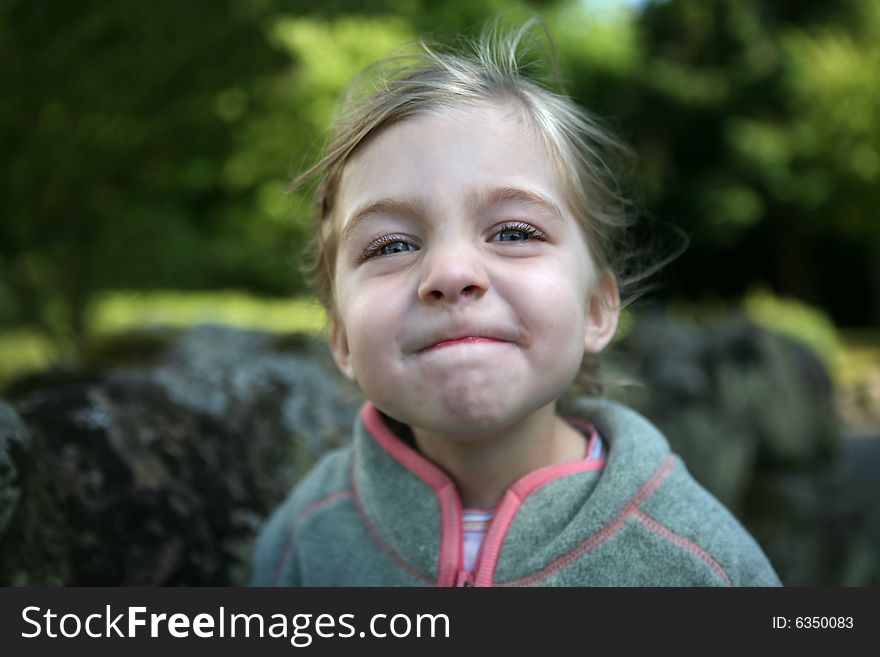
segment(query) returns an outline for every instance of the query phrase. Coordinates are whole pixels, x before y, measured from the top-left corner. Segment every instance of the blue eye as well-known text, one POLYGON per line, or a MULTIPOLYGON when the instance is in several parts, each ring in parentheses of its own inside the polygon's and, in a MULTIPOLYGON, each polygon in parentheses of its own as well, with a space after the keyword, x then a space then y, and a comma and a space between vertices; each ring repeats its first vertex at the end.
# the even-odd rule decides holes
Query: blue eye
POLYGON ((529 239, 529 235, 525 231, 508 229, 501 231, 498 235, 498 241, 521 241, 529 239))
POLYGON ((393 241, 380 247, 377 252, 380 255, 386 255, 403 252, 411 250, 411 245, 401 241, 393 241))
POLYGON ((417 248, 409 239, 402 235, 392 235, 383 235, 369 243, 360 256, 360 261, 363 262, 375 257, 390 256, 401 253, 417 250, 417 248))
POLYGON ((498 227, 496 231, 490 239, 490 241, 501 242, 515 242, 531 240, 535 240, 546 241, 546 235, 540 230, 532 225, 520 222, 505 223, 498 227))

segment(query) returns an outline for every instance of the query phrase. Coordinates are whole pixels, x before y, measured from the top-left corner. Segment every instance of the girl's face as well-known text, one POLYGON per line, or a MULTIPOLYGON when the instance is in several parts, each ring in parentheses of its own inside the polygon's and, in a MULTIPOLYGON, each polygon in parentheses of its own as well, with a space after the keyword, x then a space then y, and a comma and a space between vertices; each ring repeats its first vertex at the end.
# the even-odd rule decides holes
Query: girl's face
POLYGON ((387 128, 360 148, 346 166, 340 186, 335 220, 339 222, 339 246, 335 272, 336 315, 330 343, 339 368, 358 383, 366 395, 382 412, 417 429, 464 440, 509 428, 558 398, 573 381, 585 351, 600 351, 614 334, 617 318, 616 289, 611 281, 601 287, 582 232, 567 206, 562 184, 534 130, 524 120, 516 106, 506 104, 481 108, 464 108, 416 116, 387 128))

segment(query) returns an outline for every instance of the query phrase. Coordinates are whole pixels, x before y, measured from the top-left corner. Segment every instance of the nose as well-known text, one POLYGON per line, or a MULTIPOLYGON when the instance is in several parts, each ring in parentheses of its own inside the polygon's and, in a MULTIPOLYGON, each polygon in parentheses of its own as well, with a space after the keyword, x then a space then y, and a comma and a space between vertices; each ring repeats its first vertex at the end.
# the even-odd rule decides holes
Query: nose
POLYGON ((435 247, 433 252, 424 261, 425 270, 418 291, 419 297, 424 303, 454 302, 467 297, 479 298, 489 289, 489 277, 475 248, 460 244, 435 247))

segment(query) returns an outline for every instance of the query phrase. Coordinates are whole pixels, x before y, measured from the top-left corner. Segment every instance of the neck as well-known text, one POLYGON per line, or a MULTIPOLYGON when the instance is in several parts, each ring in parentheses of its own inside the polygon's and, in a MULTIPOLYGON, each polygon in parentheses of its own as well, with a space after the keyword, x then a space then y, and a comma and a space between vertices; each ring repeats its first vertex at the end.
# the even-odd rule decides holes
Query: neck
POLYGON ((435 434, 412 427, 416 445, 423 454, 446 471, 457 483, 464 507, 491 508, 498 502, 505 491, 522 476, 541 467, 583 458, 585 446, 584 437, 555 414, 555 402, 539 409, 522 420, 500 431, 464 440, 455 437, 435 434))

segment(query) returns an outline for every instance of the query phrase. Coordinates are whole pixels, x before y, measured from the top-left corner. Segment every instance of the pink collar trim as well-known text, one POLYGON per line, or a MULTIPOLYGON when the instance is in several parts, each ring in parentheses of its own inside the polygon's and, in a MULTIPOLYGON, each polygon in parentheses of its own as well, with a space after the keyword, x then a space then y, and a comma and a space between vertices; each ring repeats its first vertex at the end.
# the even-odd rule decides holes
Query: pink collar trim
POLYGON ((462 558, 462 543, 461 502, 453 480, 441 469, 429 461, 394 435, 385 424, 378 409, 368 401, 362 409, 362 419, 367 429, 382 448, 408 470, 421 479, 432 488, 438 500, 441 518, 441 541, 436 586, 454 586, 462 558))
MULTIPOLYGON (((462 545, 462 507, 455 483, 448 474, 399 439, 385 424, 378 409, 370 401, 362 407, 362 419, 367 429, 381 447, 391 456, 435 491, 439 504, 442 527, 437 579, 436 586, 454 586, 460 578, 459 573, 463 570, 462 545)), ((514 518, 527 497, 548 483, 565 476, 602 469, 606 462, 587 459, 546 466, 528 473, 515 482, 505 493, 496 509, 482 547, 474 580, 474 586, 492 586, 495 572, 503 542, 514 518)), ((598 437, 595 428, 590 423, 580 420, 569 421, 589 436, 588 455, 592 450, 598 437)))

